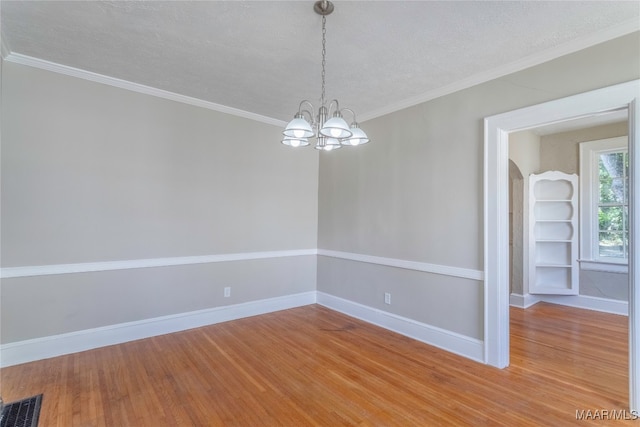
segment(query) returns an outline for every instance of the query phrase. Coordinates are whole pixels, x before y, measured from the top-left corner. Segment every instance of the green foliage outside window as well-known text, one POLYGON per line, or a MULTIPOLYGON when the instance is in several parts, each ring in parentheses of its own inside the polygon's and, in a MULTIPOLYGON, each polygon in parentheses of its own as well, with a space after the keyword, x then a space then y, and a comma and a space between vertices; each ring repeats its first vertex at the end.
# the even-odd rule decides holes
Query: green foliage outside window
POLYGON ((629 160, 626 152, 614 152, 600 155, 599 164, 599 197, 598 212, 599 234, 599 255, 602 257, 627 258, 628 246, 628 180, 629 160))

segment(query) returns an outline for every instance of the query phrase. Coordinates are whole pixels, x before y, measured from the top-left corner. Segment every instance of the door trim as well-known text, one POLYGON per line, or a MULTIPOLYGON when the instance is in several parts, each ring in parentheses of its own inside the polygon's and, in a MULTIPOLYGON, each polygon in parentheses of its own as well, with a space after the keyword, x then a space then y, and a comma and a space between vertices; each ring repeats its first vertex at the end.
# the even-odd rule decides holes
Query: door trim
POLYGON ((534 128, 545 124, 561 122, 623 109, 628 109, 629 135, 630 182, 631 195, 630 200, 629 311, 629 364, 630 410, 640 410, 640 363, 635 356, 640 356, 640 317, 635 314, 640 304, 637 268, 640 264, 640 197, 636 197, 640 188, 640 171, 636 170, 640 163, 640 109, 637 104, 640 97, 640 79, 500 114, 485 118, 484 151, 484 270, 485 274, 484 301, 484 362, 501 369, 509 365, 509 282, 508 225, 508 140, 510 132, 534 128))

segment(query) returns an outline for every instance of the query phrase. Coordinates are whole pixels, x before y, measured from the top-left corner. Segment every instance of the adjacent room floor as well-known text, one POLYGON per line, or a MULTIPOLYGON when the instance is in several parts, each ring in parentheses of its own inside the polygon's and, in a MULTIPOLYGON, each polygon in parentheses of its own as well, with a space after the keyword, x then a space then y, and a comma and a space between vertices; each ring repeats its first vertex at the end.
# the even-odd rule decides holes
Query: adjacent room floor
POLYGON ((2 397, 8 402, 43 393, 40 426, 333 426, 532 425, 579 425, 602 424, 600 419, 576 420, 577 413, 602 415, 602 410, 625 410, 628 400, 627 317, 540 303, 526 310, 511 308, 511 367, 501 370, 486 366, 316 305, 307 306, 1 369, 2 397))

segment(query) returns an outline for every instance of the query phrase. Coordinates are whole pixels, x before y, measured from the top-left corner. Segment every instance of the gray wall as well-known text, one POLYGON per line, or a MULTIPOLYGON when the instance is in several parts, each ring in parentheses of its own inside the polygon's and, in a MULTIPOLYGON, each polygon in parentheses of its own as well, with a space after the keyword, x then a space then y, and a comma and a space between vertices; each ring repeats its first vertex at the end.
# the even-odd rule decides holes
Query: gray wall
MULTIPOLYGON (((588 141, 628 135, 628 126, 627 122, 613 124, 586 128, 578 130, 541 136, 540 141, 540 147, 541 171, 556 170, 571 174, 575 173, 579 175, 579 143, 588 141)), ((629 290, 628 283, 628 274, 594 271, 581 269, 579 278, 580 284, 580 295, 590 296, 628 301, 629 290)))
MULTIPOLYGON (((357 150, 341 150, 338 155, 322 155, 320 162, 319 216, 319 248, 479 270, 483 270, 483 121, 484 117, 634 79, 640 77, 639 34, 635 33, 570 55, 388 115, 362 123, 373 142, 357 150)), ((424 273, 411 283, 419 283, 419 290, 402 282, 404 271, 389 266, 382 286, 357 273, 363 268, 357 261, 337 262, 321 260, 318 265, 318 289, 365 305, 383 300, 382 288, 393 294, 393 300, 406 301, 404 306, 378 306, 410 318, 418 317, 415 313, 433 311, 435 304, 439 306, 438 315, 428 319, 432 325, 482 339, 483 298, 477 287, 483 285, 467 279, 424 273)))
MULTIPOLYGON (((1 267, 33 266, 317 248, 318 157, 314 150, 294 151, 280 144, 280 127, 8 62, 2 63, 1 267)), ((307 256, 211 264, 2 279, 2 339, 4 343, 188 311, 308 291, 316 289, 316 256, 307 256), (232 297, 223 299, 222 287, 232 286, 232 297)))
POLYGON ((509 150, 510 166, 509 171, 510 189, 510 256, 511 292, 520 295, 528 294, 529 288, 529 263, 523 261, 529 259, 530 254, 529 227, 529 218, 526 214, 529 210, 529 200, 527 192, 530 174, 538 172, 540 167, 540 140, 539 136, 530 131, 522 131, 509 134, 509 150))
MULTIPOLYGON (((2 267, 9 267, 312 248, 358 253, 474 270, 483 269, 483 117, 640 77, 639 37, 636 33, 562 58, 363 123, 373 142, 357 149, 320 154, 320 166, 315 150, 292 151, 280 146, 280 128, 215 112, 10 63, 2 66, 2 267)), ((483 338, 483 281, 331 258, 310 256, 210 264, 7 279, 2 281, 2 341, 10 342, 164 315, 317 289, 324 292, 475 338, 483 338), (393 293, 392 306, 382 305, 384 291, 393 293), (233 285, 232 299, 223 299, 221 289, 233 285)))
POLYGON ((627 136, 628 132, 628 126, 627 121, 623 122, 599 126, 594 126, 577 130, 540 136, 540 165, 541 171, 556 170, 571 174, 579 174, 579 144, 582 142, 616 137, 621 136, 627 136))

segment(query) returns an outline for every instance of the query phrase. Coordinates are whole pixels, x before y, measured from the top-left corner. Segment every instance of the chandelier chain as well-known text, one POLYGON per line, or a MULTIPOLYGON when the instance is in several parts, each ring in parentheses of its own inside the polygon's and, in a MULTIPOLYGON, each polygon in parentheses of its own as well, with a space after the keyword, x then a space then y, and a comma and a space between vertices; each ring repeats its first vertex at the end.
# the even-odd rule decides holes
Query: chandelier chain
POLYGON ((326 16, 323 15, 322 18, 322 75, 321 106, 325 105, 325 72, 326 58, 325 60, 326 52, 326 16))
POLYGON ((320 107, 316 110, 311 102, 306 99, 299 103, 298 111, 284 129, 282 143, 291 147, 300 147, 309 146, 309 138, 316 138, 317 142, 314 148, 318 150, 331 151, 346 146, 355 146, 368 143, 369 139, 362 129, 358 125, 354 111, 348 108, 340 109, 337 99, 333 99, 327 107, 325 98, 326 76, 326 16, 332 13, 334 9, 333 2, 326 0, 317 0, 314 5, 314 11, 322 17, 322 51, 321 88, 320 107), (353 119, 351 125, 347 124, 342 115, 345 111, 350 113, 353 119))

